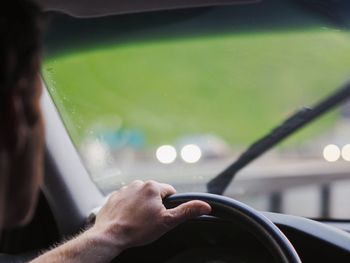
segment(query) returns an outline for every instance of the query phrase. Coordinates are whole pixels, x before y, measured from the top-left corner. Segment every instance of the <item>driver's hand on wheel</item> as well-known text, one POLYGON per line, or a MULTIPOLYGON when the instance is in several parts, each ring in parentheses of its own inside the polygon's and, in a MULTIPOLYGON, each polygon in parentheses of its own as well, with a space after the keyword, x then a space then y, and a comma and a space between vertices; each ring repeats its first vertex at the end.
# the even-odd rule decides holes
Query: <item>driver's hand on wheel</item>
POLYGON ((93 228, 108 235, 115 244, 123 249, 147 244, 155 240, 168 231, 184 221, 202 215, 211 213, 211 207, 206 203, 202 201, 190 201, 172 209, 166 209, 161 200, 170 195, 175 194, 176 190, 171 185, 150 181, 145 182, 139 181, 134 182, 114 193, 110 196, 107 202, 97 215, 93 228))
POLYGON ((124 187, 118 191, 111 194, 107 202, 101 209, 96 217, 95 224, 89 229, 73 239, 45 253, 31 262, 34 263, 59 263, 63 262, 68 263, 108 263, 126 249, 132 247, 148 244, 156 239, 185 220, 210 213, 212 208, 206 203, 202 201, 190 201, 172 209, 166 209, 162 203, 162 199, 177 192, 172 186, 152 181, 145 182, 139 181, 135 181, 128 186, 124 187))

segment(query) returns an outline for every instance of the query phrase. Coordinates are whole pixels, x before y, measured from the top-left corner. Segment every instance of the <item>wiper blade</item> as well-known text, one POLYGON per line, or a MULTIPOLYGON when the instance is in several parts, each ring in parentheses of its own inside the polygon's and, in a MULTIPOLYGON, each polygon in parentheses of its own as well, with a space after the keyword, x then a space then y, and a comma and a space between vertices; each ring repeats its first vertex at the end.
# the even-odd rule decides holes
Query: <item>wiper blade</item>
POLYGON ((233 179, 237 172, 254 160, 295 132, 330 110, 350 97, 350 83, 347 83, 338 90, 329 96, 324 100, 315 105, 313 108, 309 108, 305 107, 296 112, 281 124, 266 135, 252 144, 245 152, 243 152, 237 160, 218 175, 207 183, 207 189, 209 193, 219 194, 222 195, 233 179))

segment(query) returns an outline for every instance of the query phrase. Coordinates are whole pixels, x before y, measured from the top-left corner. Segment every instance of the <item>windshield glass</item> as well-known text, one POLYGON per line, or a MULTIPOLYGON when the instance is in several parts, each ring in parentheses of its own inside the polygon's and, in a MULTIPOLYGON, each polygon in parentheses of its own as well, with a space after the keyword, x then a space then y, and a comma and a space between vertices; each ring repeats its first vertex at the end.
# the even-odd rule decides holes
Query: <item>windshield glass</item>
MULTIPOLYGON (((136 179, 166 182, 175 186, 179 192, 206 191, 206 183, 230 164, 254 141, 265 134, 300 107, 314 104, 348 80, 350 65, 350 4, 345 1, 290 1, 270 0, 255 4, 156 12, 98 18, 80 19, 53 13, 46 41, 46 56, 43 68, 44 80, 71 137, 93 180, 105 195, 136 179)), ((350 104, 346 103, 302 130, 239 172, 234 182, 227 188, 225 195, 238 199, 258 209, 319 218, 350 219, 350 207, 347 202, 350 198, 350 104)))

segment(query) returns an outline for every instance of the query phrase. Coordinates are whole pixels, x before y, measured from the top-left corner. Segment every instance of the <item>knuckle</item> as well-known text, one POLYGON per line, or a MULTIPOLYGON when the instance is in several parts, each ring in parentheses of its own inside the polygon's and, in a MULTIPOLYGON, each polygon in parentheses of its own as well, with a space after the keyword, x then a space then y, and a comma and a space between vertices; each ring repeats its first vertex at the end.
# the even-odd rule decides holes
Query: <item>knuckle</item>
POLYGON ((112 198, 114 196, 118 195, 119 191, 118 189, 118 191, 114 191, 109 194, 108 197, 108 198, 112 198))
POLYGON ((165 186, 169 188, 169 190, 170 188, 172 192, 176 193, 176 190, 174 186, 173 188, 173 186, 169 184, 165 184, 165 186))
POLYGON ((118 191, 114 191, 113 194, 112 192, 108 198, 107 202, 114 202, 118 197, 119 196, 119 192, 118 191))
POLYGON ((145 185, 154 186, 158 184, 153 180, 147 180, 145 183, 145 185))
POLYGON ((136 186, 144 184, 143 183, 143 181, 139 180, 135 180, 130 184, 136 186))
POLYGON ((153 195, 157 193, 157 188, 158 190, 156 183, 154 181, 150 180, 146 182, 145 182, 143 186, 143 188, 144 192, 148 195, 153 195))

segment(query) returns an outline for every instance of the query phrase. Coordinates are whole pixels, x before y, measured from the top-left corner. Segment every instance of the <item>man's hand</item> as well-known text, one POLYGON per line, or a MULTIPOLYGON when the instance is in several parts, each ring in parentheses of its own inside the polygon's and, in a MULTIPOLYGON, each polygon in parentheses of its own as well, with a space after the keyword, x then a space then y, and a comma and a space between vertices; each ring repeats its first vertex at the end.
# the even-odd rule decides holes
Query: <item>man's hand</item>
POLYGON ((175 189, 171 186, 167 184, 163 184, 152 181, 145 182, 139 181, 135 181, 129 185, 110 195, 108 200, 97 215, 94 226, 75 238, 46 253, 31 262, 34 263, 59 263, 63 262, 68 263, 105 263, 109 262, 123 251, 128 248, 147 244, 155 240, 168 231, 180 223, 188 219, 207 214, 211 212, 211 208, 207 203, 200 201, 190 201, 172 209, 166 209, 162 203, 162 199, 170 195, 175 193, 175 189))
POLYGON ((147 244, 159 238, 159 237, 185 220, 210 213, 212 208, 206 203, 201 201, 190 201, 172 209, 166 209, 162 203, 162 199, 176 192, 174 188, 167 184, 158 183, 154 181, 143 182, 141 181, 135 181, 128 186, 122 188, 118 191, 113 193, 97 215, 95 224, 91 230, 107 235, 118 248, 123 250, 128 248, 147 244))

